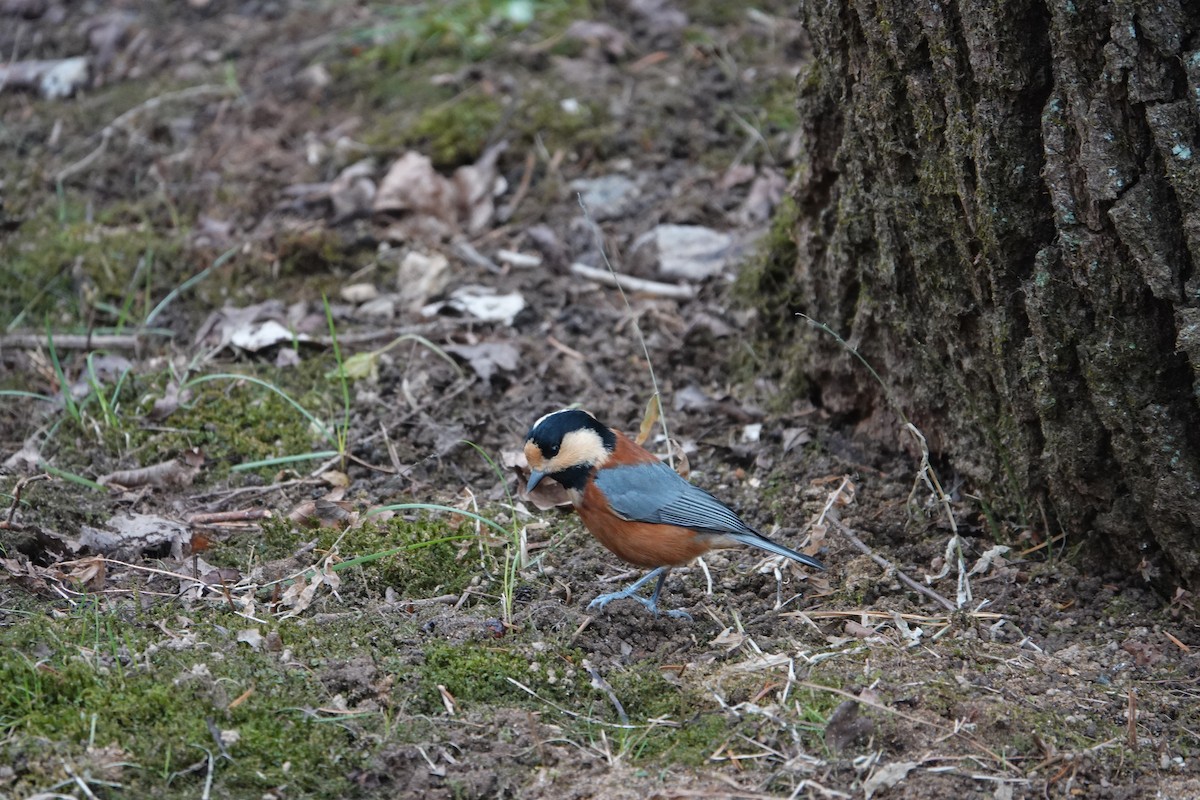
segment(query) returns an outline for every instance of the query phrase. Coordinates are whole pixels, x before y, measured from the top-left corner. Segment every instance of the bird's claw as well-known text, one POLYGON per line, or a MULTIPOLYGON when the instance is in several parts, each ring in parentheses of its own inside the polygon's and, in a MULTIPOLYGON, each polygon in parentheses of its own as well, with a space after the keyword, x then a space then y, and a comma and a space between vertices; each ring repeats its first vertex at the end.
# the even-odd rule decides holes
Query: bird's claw
MULTIPOLYGON (((598 596, 588 604, 588 609, 603 609, 606 605, 614 600, 627 598, 632 599, 640 603, 656 616, 660 613, 656 602, 652 599, 639 596, 629 591, 622 591, 598 596)), ((665 612, 667 616, 680 619, 692 620, 691 614, 681 609, 673 609, 665 612)))

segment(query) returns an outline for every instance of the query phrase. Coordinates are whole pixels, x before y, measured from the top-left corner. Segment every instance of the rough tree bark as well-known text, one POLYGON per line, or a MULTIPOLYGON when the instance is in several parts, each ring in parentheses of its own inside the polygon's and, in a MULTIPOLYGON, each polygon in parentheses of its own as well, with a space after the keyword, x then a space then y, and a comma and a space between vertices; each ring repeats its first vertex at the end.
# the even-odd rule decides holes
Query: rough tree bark
POLYGON ((883 406, 878 385, 830 339, 789 314, 800 310, 840 331, 879 369, 908 414, 990 504, 1031 525, 1093 535, 1129 569, 1139 571, 1169 595, 1179 586, 1200 587, 1200 262, 1200 3, 1177 0, 938 0, 806 0, 801 11, 815 54, 799 81, 804 152, 795 184, 792 238, 755 277, 769 335, 785 337, 826 407, 870 417, 883 406))

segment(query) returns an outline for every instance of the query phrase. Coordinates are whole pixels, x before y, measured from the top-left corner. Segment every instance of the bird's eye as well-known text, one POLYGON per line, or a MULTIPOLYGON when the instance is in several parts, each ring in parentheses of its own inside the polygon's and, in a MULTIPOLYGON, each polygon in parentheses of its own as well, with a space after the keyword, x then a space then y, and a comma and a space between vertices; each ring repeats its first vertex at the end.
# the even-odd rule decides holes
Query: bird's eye
POLYGON ((554 444, 549 447, 547 454, 549 458, 553 458, 558 455, 560 448, 559 444, 554 444))

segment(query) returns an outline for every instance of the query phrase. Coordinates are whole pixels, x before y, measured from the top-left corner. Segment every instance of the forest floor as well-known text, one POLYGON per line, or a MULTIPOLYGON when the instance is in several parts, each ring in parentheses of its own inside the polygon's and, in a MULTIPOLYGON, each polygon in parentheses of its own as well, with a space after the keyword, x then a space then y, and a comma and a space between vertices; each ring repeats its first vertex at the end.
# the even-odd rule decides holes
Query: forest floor
MULTIPOLYGON (((819 388, 785 380, 745 298, 765 249, 788 229, 772 225, 801 146, 793 104, 800 65, 813 58, 787 4, 460 0, 414 4, 202 0, 97 4, 15 0, 0 6, 0 50, 9 64, 0 99, 0 797, 411 797, 1200 798, 1200 633, 1188 597, 1165 599, 1039 521, 994 518, 985 487, 961 486, 940 462, 944 500, 930 492, 914 437, 824 411, 819 388), (773 538, 818 555, 830 569, 819 574, 753 551, 723 551, 670 575, 663 604, 693 617, 652 616, 631 600, 589 611, 590 599, 638 577, 592 539, 552 492, 524 496, 519 450, 530 423, 576 402, 615 427, 637 433, 653 394, 653 366, 678 466, 773 538), (87 56, 89 73, 62 64, 56 85, 85 82, 72 97, 43 97, 34 60, 87 56), (607 282, 601 242, 616 271, 644 280, 624 297, 607 282), (962 561, 946 546, 960 533, 962 561)), ((668 452, 657 425, 647 445, 668 452)))

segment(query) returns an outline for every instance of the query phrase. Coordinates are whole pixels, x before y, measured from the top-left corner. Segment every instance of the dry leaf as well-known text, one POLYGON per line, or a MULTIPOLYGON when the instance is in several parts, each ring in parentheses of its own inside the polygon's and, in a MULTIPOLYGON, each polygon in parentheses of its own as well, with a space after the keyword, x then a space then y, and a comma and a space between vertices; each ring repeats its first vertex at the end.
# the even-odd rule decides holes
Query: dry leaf
POLYGON ((257 651, 263 649, 264 638, 258 629, 253 628, 238 631, 236 638, 236 642, 248 644, 252 649, 257 651))
POLYGON ((497 183, 496 160, 508 145, 501 142, 487 149, 475 164, 460 167, 450 179, 438 173, 427 156, 413 151, 407 152, 391 166, 379 185, 373 204, 375 213, 406 214, 435 221, 441 225, 417 225, 419 229, 449 233, 464 231, 469 234, 479 233, 489 225, 494 215, 494 196, 497 183))
POLYGON ((879 767, 863 784, 865 800, 870 800, 875 793, 880 790, 892 788, 905 778, 912 770, 918 766, 917 762, 897 762, 879 767))
POLYGON ((565 488, 553 480, 544 480, 537 485, 533 492, 526 492, 525 488, 530 474, 530 470, 523 451, 510 451, 506 450, 501 452, 501 459, 504 467, 513 471, 518 479, 520 493, 529 499, 538 510, 543 511, 558 508, 568 508, 573 506, 565 488))
POLYGON ((185 545, 191 541, 188 527, 181 523, 158 516, 132 513, 122 513, 111 518, 104 527, 81 526, 79 538, 74 541, 63 539, 64 543, 77 552, 85 550, 92 553, 111 556, 126 560, 141 557, 144 552, 167 548, 172 558, 182 558, 185 545))
POLYGON ((514 318, 527 306, 524 298, 520 293, 499 294, 491 287, 468 285, 454 290, 446 301, 432 304, 423 308, 420 312, 425 316, 433 316, 447 309, 468 314, 480 320, 490 322, 501 322, 506 325, 512 325, 514 318))
POLYGON ((115 485, 128 488, 147 486, 161 487, 174 486, 191 486, 203 462, 202 456, 198 464, 192 458, 184 459, 178 458, 138 469, 117 471, 98 477, 98 482, 103 485, 115 485))
POLYGON ((499 371, 512 371, 517 368, 519 361, 519 351, 513 344, 505 342, 490 342, 473 345, 454 345, 445 347, 446 351, 463 359, 482 380, 488 381, 499 371))
POLYGON ((646 407, 640 426, 638 434, 635 441, 639 445, 644 445, 649 438, 654 424, 658 421, 660 414, 660 405, 658 396, 654 394, 650 399, 646 407))
POLYGON ((68 562, 62 562, 59 567, 72 567, 66 576, 71 579, 86 586, 87 590, 95 593, 104 589, 106 574, 106 560, 102 557, 91 557, 68 562))

